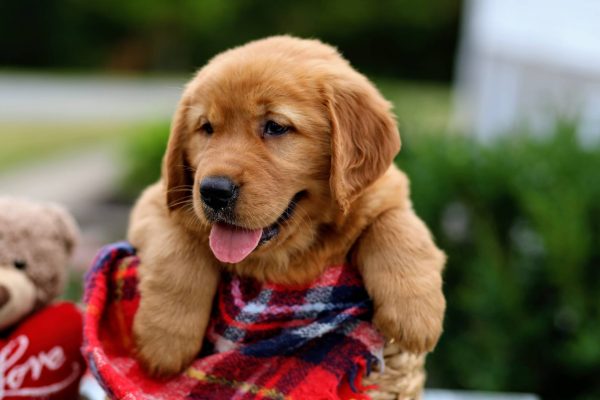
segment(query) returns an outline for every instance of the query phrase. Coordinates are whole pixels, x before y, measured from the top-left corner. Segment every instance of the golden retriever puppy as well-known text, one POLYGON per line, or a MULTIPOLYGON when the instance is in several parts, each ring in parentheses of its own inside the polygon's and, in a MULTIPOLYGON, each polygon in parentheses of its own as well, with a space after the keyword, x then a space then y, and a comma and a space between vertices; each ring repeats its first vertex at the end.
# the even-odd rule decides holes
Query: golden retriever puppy
POLYGON ((284 284, 297 284, 315 279, 328 266, 349 261, 358 267, 375 306, 374 323, 386 337, 396 339, 406 350, 420 352, 432 349, 440 336, 445 307, 441 275, 446 256, 436 248, 427 229, 411 208, 407 178, 391 162, 401 147, 396 123, 389 104, 365 77, 353 69, 334 48, 317 41, 281 36, 255 41, 215 56, 186 86, 172 124, 161 180, 143 192, 132 213, 128 237, 141 258, 140 277, 141 303, 133 325, 139 360, 152 375, 170 375, 183 370, 200 351, 221 269, 228 269, 242 276, 284 284))

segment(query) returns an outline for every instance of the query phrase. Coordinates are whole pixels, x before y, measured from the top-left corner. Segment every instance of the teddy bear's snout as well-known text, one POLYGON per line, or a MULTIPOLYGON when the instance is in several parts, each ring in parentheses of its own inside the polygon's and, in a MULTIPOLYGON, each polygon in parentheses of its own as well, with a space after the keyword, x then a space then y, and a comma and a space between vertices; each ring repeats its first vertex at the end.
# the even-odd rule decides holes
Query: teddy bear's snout
POLYGON ((9 302, 10 298, 10 293, 9 291, 4 285, 0 284, 0 308, 2 308, 5 304, 9 302))
POLYGON ((20 319, 34 310, 36 299, 36 287, 33 281, 24 273, 13 268, 4 268, 0 267, 0 330, 10 326, 20 319))

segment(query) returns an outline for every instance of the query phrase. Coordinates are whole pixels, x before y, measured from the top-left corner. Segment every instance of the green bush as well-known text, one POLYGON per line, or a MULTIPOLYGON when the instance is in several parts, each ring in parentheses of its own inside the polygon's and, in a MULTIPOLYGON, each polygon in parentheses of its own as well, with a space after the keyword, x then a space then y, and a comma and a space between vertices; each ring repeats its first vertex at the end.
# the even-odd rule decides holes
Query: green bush
MULTIPOLYGON (((600 206, 600 147, 581 148, 570 128, 562 127, 546 138, 535 138, 526 135, 510 136, 483 146, 467 136, 410 134, 403 135, 403 148, 396 161, 411 178, 412 197, 418 213, 430 226, 439 245, 449 256, 445 277, 445 289, 448 305, 444 336, 428 362, 429 384, 438 387, 485 390, 535 392, 547 399, 600 399, 600 206)), ((167 124, 143 131, 131 148, 132 167, 127 186, 134 193, 157 177, 168 133, 167 124)))
POLYGON ((136 198, 143 189, 159 179, 162 160, 165 151, 170 129, 170 125, 167 121, 162 123, 150 124, 140 128, 138 132, 130 137, 126 145, 126 153, 127 167, 121 185, 121 192, 119 196, 129 200, 136 198))
POLYGON ((563 127, 548 138, 537 139, 526 136, 510 136, 490 145, 479 145, 469 138, 454 136, 432 136, 410 137, 397 160, 412 180, 412 195, 417 211, 430 226, 439 244, 449 256, 445 277, 445 289, 448 305, 444 336, 429 360, 430 384, 446 387, 484 390, 525 391, 541 394, 544 399, 600 399, 600 173, 600 147, 582 149, 571 129, 563 127))

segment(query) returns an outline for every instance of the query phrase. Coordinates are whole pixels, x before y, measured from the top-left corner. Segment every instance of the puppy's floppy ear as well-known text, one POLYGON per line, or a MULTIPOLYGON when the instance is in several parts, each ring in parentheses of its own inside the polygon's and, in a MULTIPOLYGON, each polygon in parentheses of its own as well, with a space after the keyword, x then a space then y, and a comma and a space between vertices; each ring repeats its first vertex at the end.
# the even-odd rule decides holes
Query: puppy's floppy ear
POLYGON ((328 92, 327 101, 331 124, 331 147, 332 157, 331 162, 330 185, 333 196, 342 210, 346 213, 352 201, 365 189, 387 170, 400 148, 400 139, 395 119, 390 110, 392 106, 365 77, 354 71, 346 79, 333 80, 328 92))
POLYGON ((192 195, 194 174, 188 161, 185 148, 185 144, 188 137, 188 126, 186 115, 188 105, 186 100, 183 98, 179 105, 172 122, 171 129, 166 152, 163 159, 162 172, 162 177, 165 182, 166 194, 166 202, 169 210, 173 211, 185 205, 185 198, 191 199, 192 195))

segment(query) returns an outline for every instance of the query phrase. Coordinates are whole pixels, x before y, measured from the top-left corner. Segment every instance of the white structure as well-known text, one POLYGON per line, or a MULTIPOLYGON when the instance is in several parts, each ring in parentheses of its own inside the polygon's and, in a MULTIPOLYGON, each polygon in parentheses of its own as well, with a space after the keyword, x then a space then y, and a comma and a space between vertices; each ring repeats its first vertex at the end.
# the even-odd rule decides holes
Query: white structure
POLYGON ((487 140, 499 134, 525 127, 536 133, 543 133, 551 129, 558 118, 566 119, 577 122, 579 136, 583 142, 600 141, 600 0, 467 0, 457 67, 455 106, 455 121, 458 127, 487 140))

